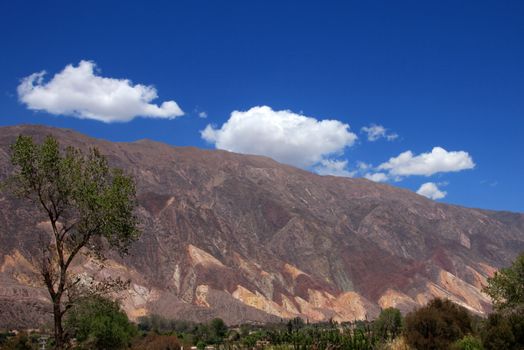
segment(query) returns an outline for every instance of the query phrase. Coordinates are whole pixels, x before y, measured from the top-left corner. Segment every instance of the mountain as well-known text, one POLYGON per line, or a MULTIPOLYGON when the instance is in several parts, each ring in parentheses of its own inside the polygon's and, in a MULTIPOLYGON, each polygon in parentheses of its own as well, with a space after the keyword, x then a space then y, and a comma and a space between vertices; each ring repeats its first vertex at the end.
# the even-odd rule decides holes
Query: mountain
MULTIPOLYGON (((82 257, 73 268, 85 276, 118 276, 131 279, 130 289, 120 295, 124 307, 132 318, 151 313, 182 319, 199 320, 220 317, 232 324, 243 322, 261 322, 299 316, 314 321, 330 319, 351 320, 375 317, 381 308, 392 306, 407 311, 436 296, 446 297, 481 315, 490 310, 490 300, 480 291, 487 278, 499 267, 506 266, 524 247, 524 214, 473 209, 434 202, 410 191, 362 179, 321 176, 279 163, 269 158, 188 147, 174 147, 147 140, 125 143, 110 142, 91 138, 69 130, 37 126, 0 127, 0 178, 4 179, 12 170, 9 160, 9 146, 19 134, 30 135, 40 141, 47 135, 54 135, 62 144, 83 148, 96 147, 108 158, 111 165, 122 168, 136 179, 142 236, 125 259, 110 255, 103 270, 88 257, 82 257)), ((38 255, 38 235, 50 229, 47 220, 27 203, 1 193, 0 199, 0 326, 33 326, 48 319, 49 304, 45 293, 34 274, 33 257, 38 255)))

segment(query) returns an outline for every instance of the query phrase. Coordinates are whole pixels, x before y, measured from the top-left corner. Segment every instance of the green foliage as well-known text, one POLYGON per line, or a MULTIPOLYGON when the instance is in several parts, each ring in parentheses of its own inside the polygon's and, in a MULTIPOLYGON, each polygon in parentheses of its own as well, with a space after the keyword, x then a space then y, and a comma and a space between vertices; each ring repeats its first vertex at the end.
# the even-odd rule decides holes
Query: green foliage
POLYGON ((483 348, 481 340, 471 335, 466 335, 466 336, 459 340, 454 343, 451 348, 453 350, 481 350, 485 349, 483 348))
POLYGON ((245 347, 250 348, 266 343, 270 344, 272 349, 331 349, 364 350, 372 349, 377 344, 368 324, 361 329, 356 328, 351 325, 348 327, 341 327, 338 323, 306 324, 300 321, 296 322, 293 321, 276 325, 267 325, 257 331, 251 331, 249 334, 242 336, 241 341, 245 347), (294 324, 299 327, 289 327, 294 324))
POLYGON ((0 348, 1 350, 1 346, 7 342, 10 338, 14 336, 14 334, 9 332, 0 332, 0 348))
POLYGON ((117 302, 102 297, 96 296, 83 299, 76 304, 71 310, 66 320, 66 330, 74 336, 84 349, 98 349, 103 350, 127 348, 136 332, 135 327, 128 319, 126 314, 121 309, 117 302))
POLYGON ((8 181, 15 186, 15 191, 19 196, 30 199, 39 205, 52 222, 63 220, 64 227, 57 228, 57 232, 69 237, 64 241, 73 247, 95 235, 104 236, 112 246, 124 252, 131 241, 137 238, 136 219, 133 213, 135 205, 135 188, 133 180, 118 169, 110 169, 106 160, 97 149, 91 149, 86 156, 78 149, 69 146, 62 153, 58 141, 49 135, 40 146, 34 143, 30 136, 19 136, 11 148, 11 160, 17 171, 8 181))
POLYGON ((488 285, 484 290, 492 299, 497 312, 490 315, 482 330, 482 338, 485 349, 524 349, 524 253, 521 253, 512 264, 510 267, 499 270, 493 277, 488 279, 488 285))
POLYGON ((374 334, 382 340, 394 339, 401 333, 402 329, 403 320, 401 315, 400 310, 391 307, 386 309, 382 310, 379 316, 373 323, 373 328, 374 334))
POLYGON ((501 269, 492 277, 488 279, 488 285, 484 290, 492 299, 494 305, 499 311, 507 309, 518 308, 524 311, 524 253, 521 253, 510 267, 501 269))
POLYGON ((482 337, 484 346, 486 350, 497 349, 507 349, 511 350, 515 349, 524 349, 524 314, 520 312, 508 312, 506 313, 496 313, 490 314, 486 322, 482 331, 482 337))
POLYGON ((63 349, 66 339, 63 331, 62 318, 65 312, 71 306, 72 300, 63 301, 63 296, 73 296, 79 293, 76 281, 69 276, 69 268, 76 255, 86 246, 94 257, 103 258, 104 247, 108 245, 122 253, 126 253, 130 243, 138 237, 137 220, 134 214, 135 202, 135 188, 133 180, 118 169, 110 169, 106 160, 97 149, 92 149, 86 154, 71 146, 62 151, 57 140, 49 135, 41 144, 34 143, 32 137, 20 135, 11 146, 11 161, 15 168, 14 172, 6 182, 15 194, 31 201, 39 208, 51 225, 52 231, 51 241, 45 234, 40 235, 42 255, 37 258, 40 265, 40 272, 53 304, 54 327, 56 348, 63 349))
POLYGON ((6 350, 32 350, 36 348, 36 344, 33 344, 33 343, 28 334, 24 332, 20 332, 20 333, 13 337, 9 339, 2 345, 1 349, 6 350))
POLYGON ((161 316, 153 314, 148 316, 140 317, 138 320, 138 329, 147 332, 153 331, 159 334, 175 334, 185 341, 191 343, 198 342, 202 342, 206 345, 211 344, 221 344, 228 335, 228 327, 222 319, 216 318, 207 323, 197 323, 188 321, 167 319, 161 316))
POLYGON ((226 336, 228 331, 228 327, 227 326, 223 320, 219 318, 214 318, 210 323, 210 327, 209 327, 213 338, 217 339, 216 343, 220 343, 222 339, 226 336))
POLYGON ((448 300, 437 299, 431 301, 424 307, 417 309, 406 316, 405 323, 405 334, 408 344, 417 349, 448 349, 450 345, 472 331, 470 316, 466 309, 453 303, 448 300))
POLYGON ((518 309, 511 312, 507 313, 505 317, 506 317, 509 323, 512 330, 513 336, 514 334, 516 344, 521 348, 524 349, 524 312, 522 309, 518 309))

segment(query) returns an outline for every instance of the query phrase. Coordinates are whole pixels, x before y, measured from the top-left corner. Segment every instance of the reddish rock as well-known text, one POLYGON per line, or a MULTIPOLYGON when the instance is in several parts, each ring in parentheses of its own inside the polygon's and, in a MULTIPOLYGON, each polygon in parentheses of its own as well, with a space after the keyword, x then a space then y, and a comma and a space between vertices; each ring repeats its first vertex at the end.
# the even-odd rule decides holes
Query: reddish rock
MULTIPOLYGON (((487 276, 497 268, 507 265, 524 247, 524 214, 471 209, 434 202, 407 190, 366 180, 317 175, 261 157, 187 147, 174 147, 146 140, 129 143, 117 143, 94 139, 69 130, 37 126, 0 127, 0 178, 5 178, 12 170, 9 161, 9 146, 19 134, 31 135, 39 140, 52 133, 63 144, 83 148, 98 147, 114 166, 123 168, 136 179, 143 235, 124 260, 112 255, 105 271, 97 271, 89 261, 81 260, 75 267, 76 272, 100 277, 110 275, 132 279, 131 289, 122 295, 124 306, 132 318, 148 313, 160 313, 170 317, 203 320, 218 316, 230 323, 276 320, 286 317, 298 316, 314 320, 328 319, 349 320, 375 317, 380 307, 396 306, 405 311, 435 296, 445 296, 479 313, 485 313, 490 307, 488 298, 479 291, 487 276)), ((1 312, 0 327, 41 321, 46 309, 45 293, 32 273, 31 260, 38 250, 38 235, 46 229, 45 218, 25 202, 0 195, 0 307, 8 313, 1 312)))

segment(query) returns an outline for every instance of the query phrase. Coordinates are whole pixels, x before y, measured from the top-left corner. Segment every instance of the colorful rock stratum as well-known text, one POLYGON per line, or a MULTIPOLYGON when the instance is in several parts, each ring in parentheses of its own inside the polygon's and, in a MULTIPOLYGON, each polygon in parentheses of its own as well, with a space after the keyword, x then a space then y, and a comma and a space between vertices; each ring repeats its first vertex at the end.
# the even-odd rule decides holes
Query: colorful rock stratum
MULTIPOLYGON (((120 295, 125 309, 133 319, 151 312, 173 318, 202 321, 218 316, 231 324, 246 322, 263 322, 299 316, 313 321, 369 319, 375 317, 381 308, 392 306, 407 311, 436 296, 448 298, 479 314, 490 311, 490 300, 480 291, 486 280, 496 269, 506 265, 524 248, 524 214, 473 209, 434 202, 407 190, 366 180, 317 175, 261 157, 187 147, 174 147, 146 140, 129 143, 115 143, 90 138, 72 131, 38 126, 0 127, 0 178, 4 179, 12 170, 9 159, 9 146, 19 134, 31 135, 40 142, 47 134, 55 135, 62 144, 83 148, 98 147, 113 165, 124 169, 136 179, 138 191, 138 214, 141 220, 142 237, 132 247, 131 254, 123 259, 111 254, 103 269, 87 257, 80 258, 74 267, 75 272, 86 278, 120 277, 131 280, 130 289, 120 295)), ((49 319, 49 304, 46 292, 35 275, 34 257, 38 255, 39 237, 50 229, 44 216, 26 202, 12 199, 2 192, 0 201, 0 327, 33 326, 49 319)))

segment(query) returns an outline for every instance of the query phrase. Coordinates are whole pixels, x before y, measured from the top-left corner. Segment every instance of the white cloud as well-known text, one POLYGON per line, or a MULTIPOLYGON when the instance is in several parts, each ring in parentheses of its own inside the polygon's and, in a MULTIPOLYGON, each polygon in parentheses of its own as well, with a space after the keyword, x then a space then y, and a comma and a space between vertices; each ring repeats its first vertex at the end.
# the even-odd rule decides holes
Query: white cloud
POLYGON ((314 165, 320 162, 330 155, 343 153, 344 148, 353 144, 358 137, 350 131, 349 125, 336 120, 319 120, 286 110, 276 111, 267 106, 258 106, 245 111, 232 111, 230 118, 219 129, 209 125, 201 132, 202 137, 207 141, 214 144, 216 148, 241 153, 264 155, 281 162, 301 167, 306 167, 314 165))
POLYGON ((319 162, 319 164, 314 167, 315 172, 321 175, 329 175, 345 177, 353 177, 356 173, 353 171, 349 171, 347 167, 348 161, 346 160, 337 161, 337 160, 324 159, 319 162))
POLYGON ((364 175, 364 178, 376 182, 385 182, 389 180, 389 179, 388 175, 384 173, 379 172, 377 173, 368 173, 364 175))
POLYGON ((204 119, 208 117, 208 116, 207 112, 203 111, 199 112, 198 111, 198 115, 199 117, 204 119))
POLYGON ((388 134, 387 133, 386 138, 388 141, 392 141, 398 138, 399 136, 399 135, 395 133, 390 133, 392 134, 388 134))
POLYGON ((380 170, 387 170, 390 175, 404 176, 415 175, 419 175, 430 176, 436 173, 443 172, 455 172, 468 169, 472 169, 476 166, 468 153, 463 151, 447 151, 440 147, 434 147, 430 153, 423 153, 415 157, 411 151, 402 152, 399 156, 391 158, 389 161, 382 164, 377 168, 380 170))
POLYGON ((73 116, 79 118, 96 120, 109 123, 114 122, 127 122, 139 116, 143 117, 172 119, 184 114, 175 101, 165 101, 160 106, 150 103, 158 97, 155 87, 138 84, 134 85, 127 79, 118 79, 99 76, 94 71, 96 67, 94 62, 82 60, 78 66, 68 65, 61 72, 56 74, 49 82, 44 82, 45 72, 35 73, 23 79, 17 89, 19 98, 30 110, 42 110, 55 115, 73 116))
POLYGON ((447 195, 447 191, 441 191, 435 183, 431 182, 427 182, 427 183, 422 184, 418 190, 417 189, 417 194, 421 195, 434 200, 443 198, 447 195))
POLYGON ((392 141, 398 138, 398 134, 394 133, 388 133, 386 128, 384 126, 375 124, 370 124, 369 126, 361 128, 361 132, 363 132, 367 134, 367 139, 372 142, 376 141, 381 138, 385 138, 389 141, 392 141))
POLYGON ((372 165, 368 163, 366 163, 362 161, 357 161, 357 167, 360 171, 364 171, 369 169, 372 168, 372 165))

